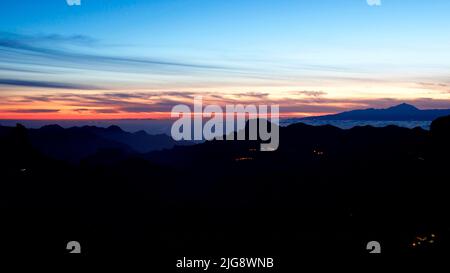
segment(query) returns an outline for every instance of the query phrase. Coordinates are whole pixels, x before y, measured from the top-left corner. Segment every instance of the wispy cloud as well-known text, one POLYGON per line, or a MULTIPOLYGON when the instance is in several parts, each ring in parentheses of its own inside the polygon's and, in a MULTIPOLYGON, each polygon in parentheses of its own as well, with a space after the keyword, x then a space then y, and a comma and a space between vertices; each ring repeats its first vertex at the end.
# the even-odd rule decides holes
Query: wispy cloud
POLYGON ((8 110, 8 112, 15 113, 31 113, 29 114, 36 113, 56 113, 60 111, 59 109, 14 109, 12 110, 8 110))
POLYGON ((321 91, 314 91, 308 90, 304 90, 302 91, 297 91, 291 92, 292 94, 297 95, 302 95, 310 97, 319 97, 327 95, 327 92, 321 91))
POLYGON ((119 113, 120 111, 113 109, 93 109, 92 111, 98 114, 104 114, 119 113))
POLYGON ((79 35, 66 36, 57 34, 35 35, 28 35, 0 32, 0 68, 12 73, 19 69, 25 68, 31 72, 44 73, 71 73, 71 77, 75 77, 79 80, 84 80, 74 74, 81 72, 89 75, 91 79, 95 81, 95 76, 104 77, 103 83, 131 82, 130 78, 138 78, 140 84, 148 83, 159 88, 184 88, 188 86, 202 87, 221 86, 268 86, 293 85, 298 84, 299 80, 317 79, 321 77, 329 79, 337 74, 345 81, 361 80, 360 78, 352 79, 356 68, 346 65, 326 64, 315 64, 314 61, 296 60, 291 58, 273 59, 266 56, 248 58, 240 56, 231 60, 211 56, 203 58, 194 58, 188 55, 184 56, 180 54, 171 58, 156 52, 154 57, 127 56, 125 44, 119 54, 105 53, 112 52, 112 45, 104 44, 100 41, 89 36, 79 35), (125 78, 117 78, 118 73, 125 78), (107 73, 114 73, 114 81, 112 75, 107 73))
POLYGON ((73 45, 90 46, 98 41, 93 38, 81 35, 65 36, 54 34, 49 35, 29 36, 7 33, 0 33, 0 61, 13 63, 17 63, 14 59, 6 58, 9 53, 17 54, 21 56, 20 62, 32 63, 37 58, 45 58, 51 61, 45 65, 62 65, 68 67, 80 68, 98 70, 115 70, 119 69, 128 70, 132 70, 138 68, 144 71, 148 71, 156 69, 164 70, 168 71, 179 68, 199 69, 228 69, 228 67, 217 65, 212 65, 170 60, 153 58, 142 58, 126 56, 112 56, 97 54, 89 54, 67 49, 64 45, 73 45))
POLYGON ((450 93, 450 83, 438 82, 432 83, 434 82, 420 82, 418 83, 417 83, 420 87, 424 89, 436 91, 442 93, 450 93))
POLYGON ((8 79, 0 79, 0 85, 15 86, 38 88, 70 89, 85 90, 96 90, 101 89, 101 88, 94 86, 85 85, 68 83, 47 82, 43 81, 30 81, 26 80, 8 79))

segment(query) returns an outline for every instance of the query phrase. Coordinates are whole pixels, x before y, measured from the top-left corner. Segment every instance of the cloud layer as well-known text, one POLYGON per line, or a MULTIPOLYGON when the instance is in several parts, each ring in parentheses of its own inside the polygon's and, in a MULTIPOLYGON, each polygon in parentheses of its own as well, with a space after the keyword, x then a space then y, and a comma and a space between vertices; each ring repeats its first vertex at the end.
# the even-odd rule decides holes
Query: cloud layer
POLYGON ((102 92, 93 94, 63 93, 47 95, 17 96, 8 99, 4 102, 11 105, 9 110, 3 110, 4 113, 19 113, 23 114, 30 113, 63 113, 75 116, 80 114, 98 116, 115 116, 124 118, 139 115, 150 117, 156 113, 163 117, 169 117, 172 107, 178 104, 192 105, 194 97, 202 95, 204 104, 217 104, 223 106, 227 104, 278 104, 282 115, 288 116, 319 115, 340 112, 352 109, 371 108, 384 108, 405 102, 412 104, 424 109, 449 108, 450 100, 446 99, 419 98, 406 100, 402 99, 383 98, 365 99, 348 99, 328 98, 324 92, 318 91, 299 91, 287 92, 284 96, 275 98, 265 93, 238 93, 218 94, 214 92, 203 92, 199 93, 178 91, 156 92, 121 93, 102 92), (16 109, 21 105, 26 108, 32 105, 57 105, 64 110, 48 108, 16 109))

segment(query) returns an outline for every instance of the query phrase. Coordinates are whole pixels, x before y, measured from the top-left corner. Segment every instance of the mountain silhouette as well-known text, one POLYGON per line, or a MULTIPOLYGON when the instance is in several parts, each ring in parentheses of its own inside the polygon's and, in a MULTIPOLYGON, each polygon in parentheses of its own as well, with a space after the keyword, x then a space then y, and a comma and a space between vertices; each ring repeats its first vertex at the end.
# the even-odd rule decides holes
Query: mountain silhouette
POLYGON ((331 115, 294 119, 297 121, 308 120, 352 120, 359 121, 357 120, 372 121, 431 121, 442 116, 450 115, 450 109, 437 109, 421 110, 410 104, 403 103, 401 104, 384 109, 376 109, 372 108, 359 110, 353 110, 331 115))
MULTIPOLYGON (((58 125, 47 125, 37 129, 28 129, 27 132, 30 144, 38 150, 53 158, 75 162, 87 157, 95 154, 100 150, 119 150, 125 153, 145 153, 156 150, 169 149, 176 145, 184 145, 189 144, 186 142, 175 142, 171 137, 162 134, 158 135, 148 135, 145 131, 141 131, 134 133, 125 132, 119 127, 114 125, 104 128, 94 126, 72 127, 66 129, 58 125)), ((9 127, 0 126, 0 131, 7 131, 9 127)))
POLYGON ((108 126, 106 129, 94 126, 75 127, 67 129, 73 131, 87 131, 99 137, 112 141, 118 142, 126 145, 130 147, 133 151, 141 153, 149 152, 154 150, 167 149, 172 148, 175 144, 180 145, 186 144, 186 142, 181 142, 181 143, 174 141, 169 135, 161 134, 151 135, 142 130, 134 133, 124 132, 120 127, 115 125, 108 126))
MULTIPOLYGON (((129 139, 142 137, 142 132, 129 135, 116 126, 107 128, 79 127, 66 129, 53 125, 34 130, 19 125, 15 127, 0 127, 0 209, 7 208, 3 218, 7 234, 1 244, 9 250, 25 245, 40 245, 42 253, 61 248, 61 238, 80 238, 81 242, 88 242, 89 255, 95 256, 99 251, 106 256, 115 253, 134 255, 148 251, 149 244, 160 254, 199 253, 203 250, 232 253, 238 249, 250 253, 274 253, 278 249, 296 249, 295 255, 322 255, 329 250, 329 246, 338 245, 340 253, 361 255, 368 240, 381 240, 386 254, 447 253, 450 243, 450 222, 448 218, 450 174, 447 170, 450 163, 449 150, 450 115, 434 120, 430 131, 418 128, 413 129, 391 126, 380 128, 365 126, 343 129, 328 125, 314 126, 298 123, 280 128, 280 144, 278 150, 270 152, 259 151, 260 141, 237 141, 213 140, 195 145, 138 153, 129 146, 117 141, 126 135, 129 139), (78 163, 60 159, 65 150, 69 159, 84 156, 78 163), (418 237, 423 245, 411 247, 418 237), (422 239, 433 235, 433 241, 422 239)), ((403 104, 400 109, 413 110, 403 104)))

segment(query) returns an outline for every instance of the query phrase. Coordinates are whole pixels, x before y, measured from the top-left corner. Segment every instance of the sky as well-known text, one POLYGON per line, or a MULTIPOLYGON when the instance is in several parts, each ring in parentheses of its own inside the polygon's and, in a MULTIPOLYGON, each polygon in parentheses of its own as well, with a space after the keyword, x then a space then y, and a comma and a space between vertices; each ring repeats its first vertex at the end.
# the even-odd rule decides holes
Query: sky
POLYGON ((68 5, 67 0, 1 0, 0 8, 0 119, 67 119, 164 118, 169 116, 172 106, 182 103, 190 104, 194 96, 202 95, 205 104, 278 104, 284 116, 305 116, 326 114, 361 108, 382 108, 404 102, 411 103, 421 108, 450 108, 450 0, 345 0, 90 0, 81 0, 80 5, 68 5))

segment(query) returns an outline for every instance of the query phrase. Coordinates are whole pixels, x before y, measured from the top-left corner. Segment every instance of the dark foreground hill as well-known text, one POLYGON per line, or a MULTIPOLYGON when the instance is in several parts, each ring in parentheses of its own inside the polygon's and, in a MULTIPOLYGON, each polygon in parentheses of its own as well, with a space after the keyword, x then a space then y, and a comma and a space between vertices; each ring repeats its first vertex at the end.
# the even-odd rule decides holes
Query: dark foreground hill
POLYGON ((121 254, 144 255, 153 262, 165 263, 163 257, 176 257, 194 255, 258 256, 265 255, 278 257, 295 250, 295 256, 343 254, 360 256, 366 254, 365 243, 374 240, 380 241, 386 255, 447 254, 450 246, 450 224, 448 218, 449 196, 448 183, 450 117, 436 119, 429 131, 391 126, 383 128, 357 127, 350 130, 343 130, 330 126, 316 127, 298 123, 280 129, 280 147, 275 152, 259 152, 259 141, 212 141, 188 147, 176 147, 170 150, 138 154, 120 146, 103 150, 74 164, 54 160, 33 144, 29 131, 21 126, 1 130, 0 141, 1 157, 0 209, 4 218, 2 250, 19 253, 29 244, 40 245, 42 252, 65 252, 65 242, 74 238, 83 244, 90 255, 121 254))

